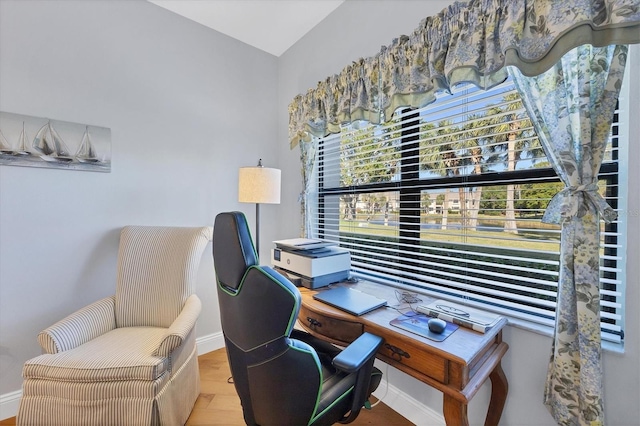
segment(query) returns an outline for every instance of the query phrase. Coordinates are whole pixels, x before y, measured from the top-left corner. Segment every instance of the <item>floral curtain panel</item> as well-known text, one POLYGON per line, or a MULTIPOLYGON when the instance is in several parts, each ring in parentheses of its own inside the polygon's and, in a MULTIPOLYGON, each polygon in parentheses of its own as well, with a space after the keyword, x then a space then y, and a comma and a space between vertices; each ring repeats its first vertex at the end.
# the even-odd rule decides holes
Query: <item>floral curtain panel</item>
POLYGON ((341 124, 361 120, 377 123, 389 119, 397 107, 420 107, 433 102, 438 91, 445 91, 455 84, 469 82, 488 89, 506 78, 506 65, 514 65, 525 75, 537 75, 548 69, 560 59, 564 53, 579 45, 587 44, 600 45, 640 43, 640 0, 471 0, 467 3, 456 2, 434 16, 424 19, 410 35, 395 39, 375 56, 360 59, 347 66, 338 74, 327 77, 306 93, 295 97, 290 105, 289 136, 291 149, 301 141, 310 141, 312 135, 321 137, 339 131, 341 124))
POLYGON ((516 69, 512 70, 515 82, 549 160, 566 187, 551 200, 542 222, 562 224, 561 258, 555 332, 544 397, 544 402, 559 425, 604 425, 604 411, 601 360, 599 284, 600 215, 607 223, 615 219, 615 213, 598 192, 598 173, 604 154, 623 77, 627 53, 627 46, 609 46, 598 49, 586 44, 566 53, 559 62, 543 74, 533 77, 525 77, 516 69))
POLYGON ((300 157, 302 168, 301 172, 303 180, 303 189, 299 197, 302 221, 301 226, 301 235, 308 237, 313 237, 312 232, 312 215, 311 206, 317 195, 313 185, 314 180, 312 178, 314 170, 314 166, 316 161, 316 153, 315 144, 308 142, 302 142, 300 145, 300 157))

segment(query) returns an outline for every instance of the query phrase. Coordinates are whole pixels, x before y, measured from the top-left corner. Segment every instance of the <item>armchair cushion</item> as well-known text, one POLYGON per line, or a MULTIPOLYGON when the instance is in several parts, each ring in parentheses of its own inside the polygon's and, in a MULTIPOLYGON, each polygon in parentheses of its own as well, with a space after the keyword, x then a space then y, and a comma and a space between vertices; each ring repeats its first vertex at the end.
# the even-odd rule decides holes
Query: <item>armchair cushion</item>
POLYGON ((23 370, 23 375, 28 378, 58 380, 69 382, 136 380, 145 380, 152 381, 158 378, 168 369, 169 359, 152 355, 166 334, 166 329, 150 327, 128 327, 115 329, 96 338, 82 345, 58 354, 44 354, 27 361, 23 370))
POLYGON ((85 343, 115 328, 114 301, 114 297, 109 297, 97 301, 81 309, 61 320, 39 333, 38 337, 38 341, 46 354, 53 354, 72 349, 85 343))

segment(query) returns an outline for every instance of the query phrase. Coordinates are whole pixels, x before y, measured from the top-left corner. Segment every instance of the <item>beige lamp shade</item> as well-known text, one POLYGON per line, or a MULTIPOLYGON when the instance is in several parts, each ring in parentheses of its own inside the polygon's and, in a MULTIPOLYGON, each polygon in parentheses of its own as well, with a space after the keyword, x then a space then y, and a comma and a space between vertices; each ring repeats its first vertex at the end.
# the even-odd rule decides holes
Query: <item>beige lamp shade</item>
POLYGON ((281 182, 281 170, 272 168, 260 167, 243 167, 239 169, 239 183, 238 198, 239 202, 262 204, 260 203, 275 204, 280 204, 281 182))

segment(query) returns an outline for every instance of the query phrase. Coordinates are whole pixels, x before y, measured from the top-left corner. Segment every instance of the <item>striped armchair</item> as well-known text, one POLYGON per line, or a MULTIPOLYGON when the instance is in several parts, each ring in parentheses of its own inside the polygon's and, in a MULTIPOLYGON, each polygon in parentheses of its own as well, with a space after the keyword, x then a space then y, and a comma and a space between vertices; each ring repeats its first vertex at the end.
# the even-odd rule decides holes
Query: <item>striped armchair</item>
POLYGON ((17 417, 17 425, 171 425, 180 425, 185 423, 199 394, 199 377, 194 327, 201 310, 201 303, 195 292, 195 283, 202 254, 212 235, 212 227, 189 228, 128 226, 121 231, 119 248, 117 281, 115 295, 95 302, 72 314, 40 333, 37 338, 45 353, 27 361, 23 369, 23 393, 17 417))

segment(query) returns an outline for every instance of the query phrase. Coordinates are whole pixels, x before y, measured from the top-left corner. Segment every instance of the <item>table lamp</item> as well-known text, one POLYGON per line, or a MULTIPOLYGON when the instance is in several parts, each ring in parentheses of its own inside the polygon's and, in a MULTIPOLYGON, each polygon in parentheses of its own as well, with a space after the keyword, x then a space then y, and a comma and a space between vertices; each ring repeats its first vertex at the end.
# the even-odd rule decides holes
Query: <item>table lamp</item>
POLYGON ((260 204, 280 204, 281 182, 281 170, 272 168, 263 167, 261 158, 256 167, 241 167, 239 170, 239 177, 238 198, 239 202, 256 204, 256 250, 259 257, 259 233, 260 211, 260 204))

